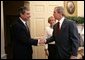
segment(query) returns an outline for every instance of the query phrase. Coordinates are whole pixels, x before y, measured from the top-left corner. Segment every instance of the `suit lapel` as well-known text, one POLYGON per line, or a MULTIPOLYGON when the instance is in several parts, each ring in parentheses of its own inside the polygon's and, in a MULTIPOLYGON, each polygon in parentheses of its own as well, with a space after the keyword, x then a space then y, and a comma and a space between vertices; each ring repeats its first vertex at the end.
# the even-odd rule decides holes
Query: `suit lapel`
POLYGON ((27 32, 27 29, 23 22, 19 19, 18 20, 18 21, 27 32))
POLYGON ((65 18, 61 26, 61 30, 63 30, 66 25, 66 20, 65 18))
POLYGON ((19 19, 18 20, 18 21, 22 26, 25 31, 30 38, 30 35, 29 26, 27 31, 27 29, 23 22, 19 19))

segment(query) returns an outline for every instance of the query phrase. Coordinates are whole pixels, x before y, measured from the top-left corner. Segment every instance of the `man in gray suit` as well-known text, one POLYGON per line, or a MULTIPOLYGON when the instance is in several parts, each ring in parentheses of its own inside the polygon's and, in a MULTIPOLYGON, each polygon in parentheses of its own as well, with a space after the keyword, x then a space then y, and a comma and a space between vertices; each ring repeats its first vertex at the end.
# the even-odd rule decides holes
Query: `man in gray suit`
POLYGON ((50 42, 55 41, 56 49, 55 47, 56 51, 56 57, 55 55, 56 58, 54 59, 76 59, 77 57, 77 53, 79 45, 79 37, 77 27, 74 21, 70 20, 65 18, 64 11, 63 7, 59 6, 57 7, 55 7, 54 10, 54 14, 53 14, 56 20, 58 20, 58 23, 55 24, 53 28, 54 30, 53 29, 53 34, 51 38, 47 39, 46 40, 45 42, 46 44, 50 42))

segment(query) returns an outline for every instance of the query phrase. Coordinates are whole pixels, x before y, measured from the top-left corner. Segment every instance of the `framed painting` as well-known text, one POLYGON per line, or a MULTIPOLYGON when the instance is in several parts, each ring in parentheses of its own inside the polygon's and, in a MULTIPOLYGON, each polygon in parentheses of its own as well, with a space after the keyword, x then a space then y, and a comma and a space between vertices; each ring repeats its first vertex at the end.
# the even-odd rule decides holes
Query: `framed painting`
POLYGON ((64 3, 65 11, 65 15, 68 16, 77 16, 77 1, 65 1, 64 3))

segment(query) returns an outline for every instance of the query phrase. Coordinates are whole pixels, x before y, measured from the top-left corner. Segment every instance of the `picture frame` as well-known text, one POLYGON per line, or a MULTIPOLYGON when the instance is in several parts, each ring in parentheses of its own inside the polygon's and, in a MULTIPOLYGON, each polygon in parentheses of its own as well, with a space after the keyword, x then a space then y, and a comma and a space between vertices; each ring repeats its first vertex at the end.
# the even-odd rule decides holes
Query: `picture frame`
POLYGON ((65 14, 67 16, 77 16, 77 1, 64 1, 65 14))

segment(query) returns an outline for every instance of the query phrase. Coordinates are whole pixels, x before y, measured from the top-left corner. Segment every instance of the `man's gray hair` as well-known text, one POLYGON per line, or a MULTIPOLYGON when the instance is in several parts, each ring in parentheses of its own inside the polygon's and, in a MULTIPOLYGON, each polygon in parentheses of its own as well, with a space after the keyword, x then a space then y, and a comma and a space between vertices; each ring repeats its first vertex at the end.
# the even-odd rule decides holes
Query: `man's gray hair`
POLYGON ((61 6, 57 6, 56 8, 55 6, 55 11, 56 11, 64 16, 65 16, 64 12, 64 8, 61 6))

